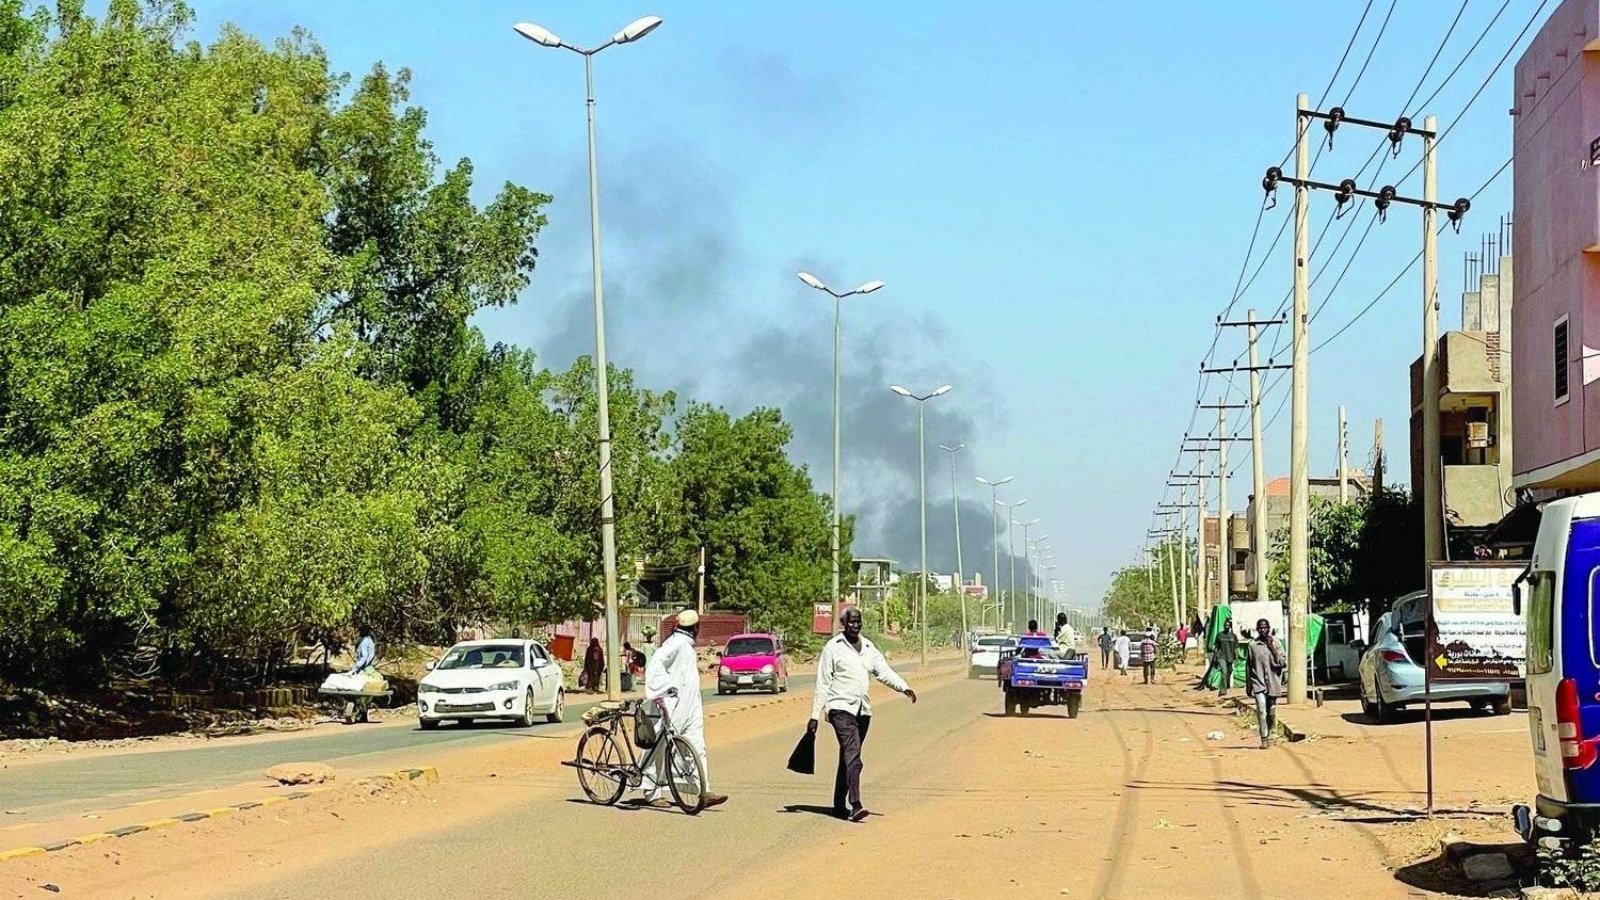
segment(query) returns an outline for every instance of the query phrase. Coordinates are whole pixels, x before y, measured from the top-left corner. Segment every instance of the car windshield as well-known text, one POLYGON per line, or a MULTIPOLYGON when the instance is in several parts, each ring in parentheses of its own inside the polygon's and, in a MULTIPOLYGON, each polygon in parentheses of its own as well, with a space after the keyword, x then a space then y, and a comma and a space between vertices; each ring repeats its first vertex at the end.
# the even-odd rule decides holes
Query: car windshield
POLYGON ((436 668, 441 670, 458 669, 508 668, 519 668, 524 664, 525 652, 523 645, 515 644, 504 645, 474 645, 453 647, 436 668))
POLYGON ((769 655, 774 652, 772 639, 764 638, 749 637, 730 640, 725 651, 725 656, 733 657, 759 655, 769 655))

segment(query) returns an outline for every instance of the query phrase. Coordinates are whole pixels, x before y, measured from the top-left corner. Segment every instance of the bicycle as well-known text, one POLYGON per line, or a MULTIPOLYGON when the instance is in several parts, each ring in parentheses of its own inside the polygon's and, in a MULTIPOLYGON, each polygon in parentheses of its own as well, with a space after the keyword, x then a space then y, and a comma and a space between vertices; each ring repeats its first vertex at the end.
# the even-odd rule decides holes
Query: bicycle
MULTIPOLYGON (((664 754, 668 788, 675 804, 687 815, 696 815, 705 807, 706 779, 703 763, 693 746, 675 731, 661 698, 648 702, 657 709, 652 716, 642 701, 627 701, 617 704, 601 704, 584 715, 589 726, 580 737, 574 759, 562 761, 562 765, 577 769, 580 786, 591 802, 607 806, 616 805, 627 790, 641 787, 648 766, 656 765, 659 754, 664 754), (655 732, 653 742, 640 740, 640 718, 651 719, 648 728, 655 732), (641 759, 635 752, 636 746, 647 751, 641 759)), ((674 688, 668 696, 677 696, 674 688)))

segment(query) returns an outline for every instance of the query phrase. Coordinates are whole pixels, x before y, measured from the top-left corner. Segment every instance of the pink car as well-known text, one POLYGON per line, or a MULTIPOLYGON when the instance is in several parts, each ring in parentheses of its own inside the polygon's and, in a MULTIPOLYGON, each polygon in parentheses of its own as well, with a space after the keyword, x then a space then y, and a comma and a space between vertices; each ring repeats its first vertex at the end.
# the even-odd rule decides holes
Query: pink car
POLYGON ((746 689, 761 689, 775 694, 787 691, 788 676, 787 665, 782 644, 776 636, 766 633, 751 633, 732 636, 722 653, 717 685, 718 694, 732 693, 746 689))

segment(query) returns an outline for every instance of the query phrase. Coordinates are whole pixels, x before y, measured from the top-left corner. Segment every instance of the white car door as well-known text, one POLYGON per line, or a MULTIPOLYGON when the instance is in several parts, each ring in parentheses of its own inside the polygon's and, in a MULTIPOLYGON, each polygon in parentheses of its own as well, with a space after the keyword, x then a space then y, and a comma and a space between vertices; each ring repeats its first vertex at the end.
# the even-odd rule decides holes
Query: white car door
POLYGON ((541 710, 548 711, 553 709, 557 693, 561 683, 560 670, 551 660, 545 648, 537 642, 529 642, 528 655, 535 686, 537 707, 541 710))

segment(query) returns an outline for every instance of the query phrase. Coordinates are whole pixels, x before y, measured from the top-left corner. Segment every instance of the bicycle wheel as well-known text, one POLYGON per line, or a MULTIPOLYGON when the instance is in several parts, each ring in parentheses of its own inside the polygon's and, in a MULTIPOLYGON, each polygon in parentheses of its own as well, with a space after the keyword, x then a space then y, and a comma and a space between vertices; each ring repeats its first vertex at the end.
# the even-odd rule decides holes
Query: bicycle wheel
POLYGON ((706 778, 703 763, 694 748, 683 737, 673 736, 666 750, 668 754, 669 788, 676 804, 688 815, 697 815, 704 807, 706 788, 706 778))
POLYGON ((603 726, 595 726, 587 730, 580 739, 577 752, 578 777, 583 791, 592 802, 604 805, 615 805, 625 791, 625 757, 610 730, 603 726))

